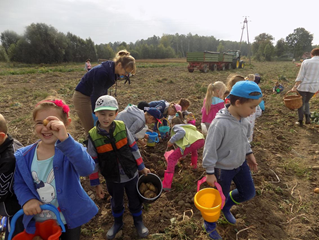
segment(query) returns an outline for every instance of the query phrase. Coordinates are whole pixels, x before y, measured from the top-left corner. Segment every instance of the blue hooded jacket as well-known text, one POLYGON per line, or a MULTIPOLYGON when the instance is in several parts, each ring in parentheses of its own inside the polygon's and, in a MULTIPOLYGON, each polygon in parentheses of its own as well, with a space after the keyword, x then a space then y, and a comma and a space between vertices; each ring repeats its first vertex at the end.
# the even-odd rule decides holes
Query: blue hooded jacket
MULTIPOLYGON (((59 208, 65 217, 68 228, 70 229, 78 227, 86 223, 94 217, 98 211, 97 207, 82 187, 80 181, 80 176, 89 176, 94 170, 95 165, 94 161, 87 152, 85 148, 81 144, 77 142, 70 136, 64 142, 56 141, 55 152, 53 162, 53 166, 56 185, 56 196, 59 204, 59 208)), ((18 149, 15 154, 16 160, 16 169, 14 177, 14 190, 20 205, 22 206, 31 199, 36 199, 41 201, 36 189, 31 172, 31 166, 36 149, 38 143, 35 143, 26 147, 18 149)), ((23 219, 23 223, 27 233, 35 233, 35 222, 32 215, 24 215, 23 219)))

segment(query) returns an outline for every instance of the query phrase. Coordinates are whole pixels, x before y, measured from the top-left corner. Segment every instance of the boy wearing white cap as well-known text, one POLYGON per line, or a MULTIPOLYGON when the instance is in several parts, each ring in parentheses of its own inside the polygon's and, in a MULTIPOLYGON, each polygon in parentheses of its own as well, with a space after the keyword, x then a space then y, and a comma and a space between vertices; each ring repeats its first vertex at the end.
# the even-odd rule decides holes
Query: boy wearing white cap
POLYGON ((96 168, 94 173, 90 175, 90 180, 91 186, 96 186, 96 193, 100 198, 104 198, 105 194, 99 181, 98 169, 104 177, 109 194, 112 196, 111 203, 112 212, 114 219, 114 223, 107 233, 107 239, 113 239, 123 226, 123 221, 122 219, 124 211, 123 203, 124 191, 125 190, 129 203, 129 209, 133 217, 135 226, 140 237, 146 237, 149 233, 148 229, 144 226, 142 219, 142 205, 136 188, 136 184, 138 179, 138 171, 143 174, 147 175, 151 171, 145 167, 137 145, 131 132, 127 130, 126 126, 123 121, 115 120, 118 113, 118 103, 114 97, 107 95, 103 95, 97 99, 94 111, 98 119, 96 126, 89 131, 88 151, 96 163, 96 168))
MULTIPOLYGON (((222 211, 227 221, 231 224, 235 224, 236 220, 230 211, 231 206, 249 200, 255 196, 255 189, 249 168, 254 171, 257 170, 257 165, 256 160, 250 146, 248 139, 250 135, 250 128, 247 130, 248 123, 246 118, 255 112, 256 108, 262 100, 262 93, 259 87, 255 82, 249 81, 239 81, 232 88, 229 96, 227 97, 230 101, 230 105, 228 105, 217 113, 209 128, 204 147, 203 156, 203 166, 206 170, 207 183, 211 186, 215 186, 215 181, 220 184, 226 197, 226 201, 222 211), (235 184, 237 188, 229 192, 232 180, 235 184)), ((221 238, 216 229, 216 222, 210 222, 204 221, 204 227, 210 238, 215 240, 221 238)))

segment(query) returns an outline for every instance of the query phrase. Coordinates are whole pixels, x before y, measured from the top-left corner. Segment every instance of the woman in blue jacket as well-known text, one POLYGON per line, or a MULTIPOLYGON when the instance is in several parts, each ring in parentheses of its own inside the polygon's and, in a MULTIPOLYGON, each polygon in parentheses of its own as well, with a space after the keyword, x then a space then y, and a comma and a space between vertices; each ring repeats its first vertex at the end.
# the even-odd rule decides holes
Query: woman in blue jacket
POLYGON ((131 74, 135 74, 136 68, 135 59, 131 56, 129 52, 125 50, 120 50, 116 55, 113 61, 106 61, 96 66, 89 71, 84 75, 79 83, 76 88, 73 96, 73 100, 75 109, 84 128, 87 134, 90 129, 94 127, 94 121, 92 113, 94 112, 95 103, 98 98, 103 95, 107 95, 108 89, 115 83, 119 76, 128 76, 131 74))
POLYGON ((93 160, 82 145, 73 139, 67 132, 66 128, 70 123, 70 118, 68 117, 69 107, 61 100, 50 97, 38 103, 33 111, 33 119, 35 123, 35 132, 40 141, 23 148, 18 149, 15 154, 16 160, 16 169, 14 177, 14 191, 24 212, 23 221, 24 226, 27 232, 33 234, 35 230, 35 222, 41 222, 50 219, 56 219, 55 215, 46 210, 42 211, 40 207, 43 204, 52 204, 59 210, 61 219, 65 226, 66 232, 62 233, 61 240, 80 240, 81 226, 89 221, 95 216, 98 211, 97 207, 81 186, 80 176, 89 176, 94 170, 95 164, 93 160))

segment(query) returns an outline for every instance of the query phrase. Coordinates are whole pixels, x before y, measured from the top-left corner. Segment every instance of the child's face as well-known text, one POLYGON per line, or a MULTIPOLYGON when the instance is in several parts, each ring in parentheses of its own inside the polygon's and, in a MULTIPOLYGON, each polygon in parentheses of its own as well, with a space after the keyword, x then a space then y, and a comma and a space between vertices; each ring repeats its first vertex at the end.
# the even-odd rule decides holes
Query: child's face
POLYGON ((177 112, 175 108, 176 107, 171 107, 173 106, 169 107, 167 113, 169 114, 167 115, 174 116, 175 116, 176 112, 177 112))
POLYGON ((115 119, 117 115, 118 112, 114 110, 102 110, 95 113, 99 121, 101 128, 106 129, 104 130, 109 130, 112 123, 115 119))
POLYGON ((239 103, 239 101, 237 100, 235 105, 236 109, 236 111, 239 117, 244 118, 245 118, 251 115, 256 111, 256 107, 258 106, 262 99, 261 98, 257 100, 254 100, 256 99, 243 103, 239 103))
POLYGON ((150 114, 146 114, 145 120, 147 125, 148 124, 156 123, 156 119, 151 115, 150 114))
POLYGON ((58 118, 63 122, 63 120, 61 117, 61 112, 60 110, 53 107, 49 108, 40 109, 37 113, 34 120, 35 124, 35 133, 38 138, 44 143, 50 145, 50 144, 54 145, 57 140, 58 140, 56 136, 54 136, 54 135, 50 129, 43 125, 43 120, 50 116, 54 116, 58 118))

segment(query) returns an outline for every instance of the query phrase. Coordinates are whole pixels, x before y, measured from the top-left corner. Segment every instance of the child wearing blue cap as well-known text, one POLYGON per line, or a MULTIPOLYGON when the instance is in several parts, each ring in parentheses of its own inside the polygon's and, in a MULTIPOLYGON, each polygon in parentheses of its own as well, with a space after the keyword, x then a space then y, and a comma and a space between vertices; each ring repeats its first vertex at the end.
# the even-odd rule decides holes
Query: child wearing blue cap
MULTIPOLYGON (((116 120, 120 120, 124 122, 128 130, 135 136, 135 140, 141 144, 143 146, 147 145, 146 144, 142 139, 138 139, 138 136, 137 138, 135 134, 142 135, 137 133, 139 133, 145 128, 146 124, 150 124, 155 123, 155 125, 159 122, 161 123, 160 119, 163 117, 161 113, 158 109, 150 107, 149 107, 144 111, 133 105, 128 107, 124 110, 118 113, 117 117, 116 115, 116 120)), ((148 135, 147 134, 142 137, 148 137, 148 135)))
MULTIPOLYGON (((222 210, 226 220, 231 224, 235 224, 236 220, 230 211, 232 206, 248 200, 255 196, 255 189, 249 168, 256 172, 257 168, 257 163, 249 143, 248 138, 251 130, 246 118, 255 112, 256 108, 262 100, 262 93, 259 87, 255 82, 249 81, 239 81, 232 88, 228 97, 230 104, 227 105, 217 113, 209 128, 204 147, 203 156, 203 166, 206 170, 207 183, 214 188, 216 181, 220 184, 223 190, 224 195, 227 196, 225 204, 222 210), (235 182, 236 189, 230 191, 231 181, 235 182)), ((222 239, 216 229, 216 222, 210 222, 204 221, 204 227, 206 231, 211 239, 222 239)))

